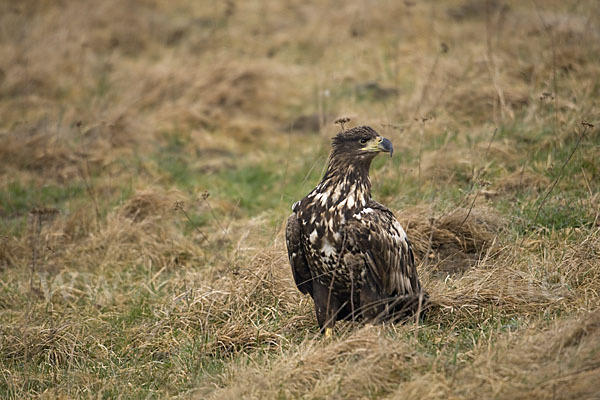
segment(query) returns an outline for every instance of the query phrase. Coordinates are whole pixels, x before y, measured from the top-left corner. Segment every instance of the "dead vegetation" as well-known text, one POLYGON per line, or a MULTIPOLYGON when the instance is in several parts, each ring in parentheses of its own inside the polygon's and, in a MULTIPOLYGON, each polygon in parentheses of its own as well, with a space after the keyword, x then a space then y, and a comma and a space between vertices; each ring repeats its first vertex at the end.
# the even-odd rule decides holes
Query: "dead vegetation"
MULTIPOLYGON (((440 399, 452 397, 470 399, 492 396, 500 398, 527 398, 542 399, 554 396, 558 398, 595 398, 593 383, 598 377, 600 365, 595 354, 598 350, 598 323, 596 315, 587 315, 554 324, 548 330, 521 338, 515 337, 501 341, 492 348, 483 350, 470 367, 453 374, 455 368, 442 365, 431 366, 431 362, 414 350, 415 343, 410 337, 400 341, 393 337, 386 337, 378 327, 363 328, 345 336, 343 340, 327 343, 317 349, 310 343, 303 343, 296 352, 269 366, 266 374, 251 368, 242 368, 233 378, 227 388, 215 393, 214 398, 232 399, 241 397, 254 399, 265 398, 309 396, 315 398, 332 395, 340 385, 345 388, 345 394, 350 397, 383 395, 387 398, 401 398, 413 396, 425 399, 440 399), (577 364, 561 365, 560 359, 575 359, 577 364), (448 369, 449 375, 444 375, 444 369, 448 369), (575 343, 570 342, 573 337, 577 338, 575 343)), ((205 393, 200 392, 196 398, 203 398, 205 393)))
POLYGON ((515 1, 388 2, 384 3, 294 1, 160 2, 101 2, 4 2, 0 4, 0 354, 0 398, 44 397, 327 398, 593 398, 600 373, 598 327, 600 267, 598 132, 598 8, 593 1, 519 3, 515 1), (395 144, 394 158, 374 163, 374 197, 394 209, 412 241, 422 280, 433 302, 424 321, 370 326, 345 321, 330 340, 318 334, 312 302, 295 289, 280 230, 290 208, 319 178, 330 137, 338 130, 336 118, 347 127, 369 123, 395 144))
POLYGON ((449 211, 436 218, 432 209, 425 207, 406 209, 399 213, 398 218, 409 233, 414 249, 416 259, 425 266, 431 266, 440 277, 444 278, 448 275, 463 272, 474 265, 490 251, 493 244, 502 234, 507 224, 494 210, 486 207, 475 207, 470 209, 460 208, 449 211))
POLYGON ((550 184, 549 178, 534 172, 521 169, 505 176, 496 184, 499 190, 507 194, 515 195, 525 190, 531 190, 536 191, 546 187, 550 184))

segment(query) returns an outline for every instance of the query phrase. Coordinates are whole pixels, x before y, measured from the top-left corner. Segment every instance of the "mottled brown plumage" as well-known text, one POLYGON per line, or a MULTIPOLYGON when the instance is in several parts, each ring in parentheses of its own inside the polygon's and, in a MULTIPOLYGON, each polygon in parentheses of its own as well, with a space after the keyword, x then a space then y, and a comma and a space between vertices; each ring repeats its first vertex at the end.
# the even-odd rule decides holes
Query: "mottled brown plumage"
POLYGON ((371 161, 380 152, 392 153, 392 146, 390 141, 381 137, 371 127, 358 127, 340 133, 333 138, 331 151, 326 172, 320 183, 304 198, 293 205, 293 212, 288 219, 286 230, 286 240, 290 262, 297 287, 303 294, 310 294, 314 301, 319 326, 323 329, 333 327, 336 320, 343 319, 371 320, 400 319, 415 313, 427 298, 419 282, 410 243, 404 231, 390 210, 372 199, 369 172, 371 161))

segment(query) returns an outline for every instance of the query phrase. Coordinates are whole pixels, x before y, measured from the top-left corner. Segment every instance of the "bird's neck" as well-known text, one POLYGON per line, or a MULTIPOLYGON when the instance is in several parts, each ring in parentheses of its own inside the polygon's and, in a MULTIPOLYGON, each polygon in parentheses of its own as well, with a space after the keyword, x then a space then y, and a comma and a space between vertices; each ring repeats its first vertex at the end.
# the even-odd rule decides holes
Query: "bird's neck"
POLYGON ((349 211, 364 208, 371 198, 371 184, 369 176, 369 171, 371 160, 352 160, 355 162, 350 163, 343 159, 338 159, 330 157, 326 172, 320 184, 320 191, 329 193, 327 200, 327 208, 333 211, 349 211))

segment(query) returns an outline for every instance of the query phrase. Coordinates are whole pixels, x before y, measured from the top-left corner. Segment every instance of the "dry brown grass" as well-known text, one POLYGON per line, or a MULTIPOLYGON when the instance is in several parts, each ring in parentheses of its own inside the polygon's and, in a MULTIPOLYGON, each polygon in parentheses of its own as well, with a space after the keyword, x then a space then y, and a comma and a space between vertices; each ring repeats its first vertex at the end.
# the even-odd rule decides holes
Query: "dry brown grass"
MULTIPOLYGON (((379 327, 362 328, 343 338, 316 348, 313 342, 303 343, 297 351, 270 365, 266 373, 257 371, 251 367, 242 370, 232 377, 228 387, 213 394, 213 398, 267 398, 308 396, 312 398, 335 396, 340 387, 344 387, 344 397, 353 398, 380 396, 391 399, 412 396, 427 399, 475 399, 484 397, 507 398, 596 398, 594 383, 600 375, 598 357, 598 315, 594 313, 554 324, 542 333, 534 329, 524 336, 504 338, 494 345, 480 349, 481 354, 474 360, 472 366, 456 372, 455 368, 438 365, 419 355, 410 339, 402 341, 385 336, 379 327), (565 364, 564 359, 573 361, 565 364)), ((204 399, 205 392, 196 396, 204 399)))
POLYGON ((597 353, 598 349, 598 325, 597 312, 558 322, 542 332, 532 328, 525 335, 508 337, 482 350, 471 366, 461 371, 447 375, 434 371, 427 373, 412 381, 403 384, 388 398, 403 398, 407 396, 415 396, 428 399, 445 398, 471 399, 492 397, 502 399, 524 398, 531 399, 555 398, 560 399, 582 398, 591 399, 598 397, 593 383, 600 375, 597 353))
POLYGON ((494 210, 486 207, 462 208, 451 210, 435 218, 432 208, 420 207, 402 210, 397 217, 410 233, 411 241, 413 245, 416 259, 427 266, 432 264, 436 266, 434 273, 444 277, 448 274, 453 274, 465 271, 486 255, 490 248, 502 233, 506 223, 494 210))
POLYGON ((173 1, 0 2, 0 398, 140 397, 233 398, 594 398, 599 375, 600 247, 598 182, 600 40, 598 8, 594 1, 540 2, 451 0, 444 2, 393 2, 241 1, 211 2, 173 1), (377 160, 372 172, 376 198, 395 209, 413 243, 421 277, 433 301, 424 321, 370 326, 341 322, 331 340, 319 336, 311 300, 295 289, 280 229, 290 206, 316 183, 338 117, 351 117, 346 126, 370 124, 394 142, 394 159, 377 160))
POLYGON ((366 327, 345 335, 342 340, 335 340, 321 344, 313 339, 303 342, 291 353, 275 361, 265 369, 241 368, 225 383, 227 387, 209 396, 210 391, 200 392, 196 397, 231 398, 250 398, 255 399, 264 398, 289 397, 294 398, 304 396, 315 398, 331 396, 340 387, 344 387, 344 395, 349 397, 372 396, 389 389, 410 378, 413 372, 426 362, 411 347, 410 341, 400 341, 385 337, 380 327, 366 327))
MULTIPOLYGON (((331 341, 324 341, 315 333, 266 363, 244 356, 231 366, 230 374, 223 380, 209 382, 195 395, 199 398, 253 398, 300 397, 319 398, 332 396, 405 398, 408 394, 423 398, 479 398, 483 396, 546 398, 554 393, 559 398, 570 398, 571 393, 581 396, 593 396, 592 382, 600 376, 597 338, 598 330, 597 311, 600 304, 594 292, 600 289, 596 261, 588 257, 599 252, 600 241, 597 232, 583 240, 589 250, 570 251, 565 255, 559 255, 563 248, 549 249, 546 262, 557 269, 528 271, 536 262, 536 253, 506 245, 485 257, 459 278, 436 279, 425 271, 424 280, 435 305, 429 312, 426 326, 404 325, 355 327, 347 323, 331 341), (456 351, 464 344, 460 327, 464 324, 473 324, 478 335, 467 338, 474 345, 467 351, 456 351), (575 316, 548 324, 548 320, 559 310, 571 310, 575 316), (423 347, 430 346, 433 341, 434 352, 424 351, 423 347), (568 272, 556 280, 560 270, 568 272), (545 317, 538 319, 541 309, 545 317)), ((282 267, 286 266, 285 260, 278 260, 282 267)))
POLYGON ((548 186, 550 182, 547 177, 544 176, 531 171, 520 170, 505 176, 497 183, 498 189, 509 194, 516 194, 524 190, 539 190, 548 186))

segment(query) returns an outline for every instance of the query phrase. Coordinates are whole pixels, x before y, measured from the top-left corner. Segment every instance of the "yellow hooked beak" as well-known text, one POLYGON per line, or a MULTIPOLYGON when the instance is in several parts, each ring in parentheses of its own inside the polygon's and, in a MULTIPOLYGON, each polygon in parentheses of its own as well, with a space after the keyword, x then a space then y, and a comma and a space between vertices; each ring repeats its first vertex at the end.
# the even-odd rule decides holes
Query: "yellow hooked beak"
POLYGON ((365 147, 361 149, 365 151, 386 152, 390 153, 390 158, 393 153, 393 147, 391 142, 386 138, 382 138, 381 136, 377 136, 377 137, 373 139, 366 143, 365 147))

